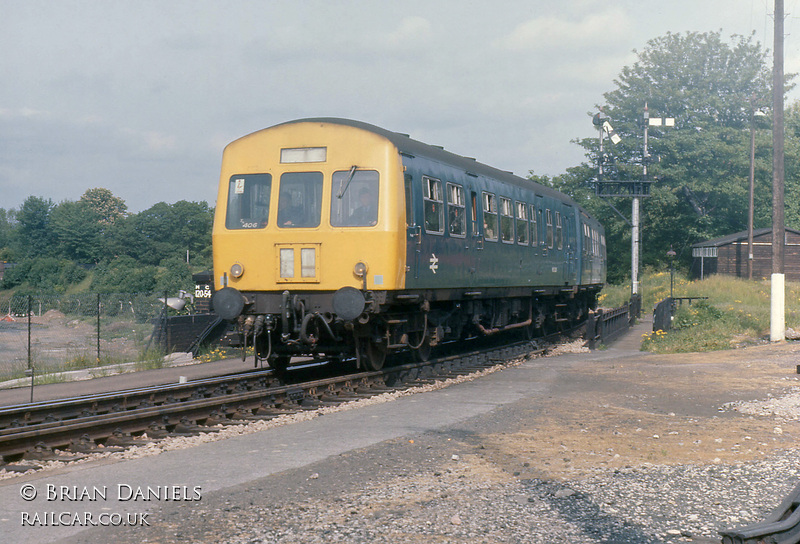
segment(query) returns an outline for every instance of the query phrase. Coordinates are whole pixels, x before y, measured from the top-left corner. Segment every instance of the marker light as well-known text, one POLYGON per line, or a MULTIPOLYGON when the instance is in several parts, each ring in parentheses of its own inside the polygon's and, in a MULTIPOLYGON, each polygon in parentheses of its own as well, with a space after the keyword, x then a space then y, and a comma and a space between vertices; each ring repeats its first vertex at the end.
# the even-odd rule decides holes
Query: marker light
POLYGON ((364 277, 367 272, 368 268, 366 264, 362 262, 358 262, 355 266, 354 269, 354 273, 356 276, 360 278, 364 277))
POLYGON ((316 275, 316 252, 314 248, 303 248, 300 250, 301 258, 301 277, 306 278, 314 278, 316 275))

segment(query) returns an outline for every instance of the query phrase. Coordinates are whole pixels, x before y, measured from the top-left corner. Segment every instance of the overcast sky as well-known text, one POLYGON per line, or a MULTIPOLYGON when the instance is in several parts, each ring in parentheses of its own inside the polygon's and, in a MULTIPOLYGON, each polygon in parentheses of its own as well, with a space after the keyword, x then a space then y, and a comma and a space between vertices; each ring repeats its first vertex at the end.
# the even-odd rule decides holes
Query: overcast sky
MULTIPOLYGON (((292 119, 315 116, 346 117, 374 124, 524 176, 530 171, 555 176, 584 161, 583 151, 571 140, 595 134, 589 116, 625 65, 631 65, 648 40, 672 32, 722 30, 724 36, 753 33, 771 51, 773 0, 447 0, 385 0, 131 1, 0 0, 0 208, 18 208, 30 194, 60 201, 78 199, 89 188, 104 187, 125 200, 133 213, 162 201, 215 201, 222 148, 237 137, 292 119)), ((800 70, 800 0, 786 0, 786 72, 800 70)))

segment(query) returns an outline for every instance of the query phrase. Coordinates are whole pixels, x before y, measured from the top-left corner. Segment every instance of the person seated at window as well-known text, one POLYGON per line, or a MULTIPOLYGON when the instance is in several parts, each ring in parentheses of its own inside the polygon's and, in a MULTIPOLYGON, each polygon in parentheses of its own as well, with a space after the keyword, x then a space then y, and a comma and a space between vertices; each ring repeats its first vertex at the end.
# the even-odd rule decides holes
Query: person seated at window
POLYGON ((464 229, 464 213, 463 208, 459 208, 452 205, 449 210, 449 224, 450 234, 461 236, 465 234, 464 229))
POLYGON ((363 187, 359 192, 359 201, 360 205, 353 212, 348 219, 351 226, 374 226, 377 222, 377 200, 369 188, 363 187))
POLYGON ((294 205, 294 200, 290 192, 283 192, 280 196, 279 204, 278 223, 283 227, 295 227, 302 226, 305 220, 304 217, 304 211, 302 207, 294 205))
POLYGON ((495 229, 494 228, 492 224, 493 223, 485 222, 484 224, 484 228, 485 238, 493 240, 496 239, 495 229))

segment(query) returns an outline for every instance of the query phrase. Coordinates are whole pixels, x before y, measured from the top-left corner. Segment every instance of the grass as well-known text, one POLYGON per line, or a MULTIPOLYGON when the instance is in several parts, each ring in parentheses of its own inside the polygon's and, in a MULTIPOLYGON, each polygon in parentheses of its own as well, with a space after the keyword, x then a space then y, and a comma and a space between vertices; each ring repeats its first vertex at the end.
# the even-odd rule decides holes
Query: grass
MULTIPOLYGON (((676 310, 670 332, 657 331, 643 336, 642 350, 660 353, 700 352, 735 348, 767 342, 770 328, 770 281, 751 281, 727 276, 715 275, 702 280, 688 281, 684 275, 676 273, 673 288, 675 297, 708 297, 708 300, 695 301, 691 304, 684 303, 676 310)), ((670 295, 670 276, 668 272, 650 272, 644 274, 642 280, 643 312, 651 312, 656 303, 670 295)), ((785 311, 786 327, 800 331, 800 283, 786 282, 785 311)), ((601 306, 608 308, 619 306, 630 297, 630 285, 605 287, 601 295, 601 306)))
MULTIPOLYGON (((72 350, 68 359, 62 362, 51 362, 47 364, 41 364, 35 350, 32 359, 35 372, 35 384, 54 383, 68 381, 68 371, 87 370, 95 377, 100 376, 111 375, 118 372, 112 368, 119 364, 133 363, 132 370, 137 371, 164 368, 165 356, 162 350, 155 348, 143 349, 133 358, 115 358, 105 354, 98 360, 94 351, 72 350)), ((27 365, 25 361, 15 361, 0 366, 0 381, 18 379, 26 377, 27 365)))
POLYGON ((164 367, 164 363, 165 353, 160 349, 151 347, 140 352, 139 358, 136 362, 135 367, 137 371, 142 370, 146 370, 159 369, 164 367))

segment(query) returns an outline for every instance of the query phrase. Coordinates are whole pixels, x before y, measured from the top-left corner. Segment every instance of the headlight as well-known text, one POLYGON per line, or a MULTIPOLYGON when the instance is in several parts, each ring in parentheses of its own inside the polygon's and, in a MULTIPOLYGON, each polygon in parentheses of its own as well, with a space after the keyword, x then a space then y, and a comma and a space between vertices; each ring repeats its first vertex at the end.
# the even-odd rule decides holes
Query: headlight
POLYGON ((316 275, 316 250, 313 248, 303 248, 300 250, 301 256, 301 277, 306 278, 314 278, 316 275))
POLYGON ((280 267, 280 278, 294 278, 294 249, 290 248, 281 248, 279 253, 280 267))
POLYGON ((359 262, 355 265, 354 269, 354 273, 357 277, 361 278, 364 277, 367 272, 368 268, 366 264, 363 262, 359 262))
POLYGON ((231 276, 235 278, 238 278, 242 276, 244 271, 243 267, 240 263, 236 263, 231 266, 230 271, 231 276))

